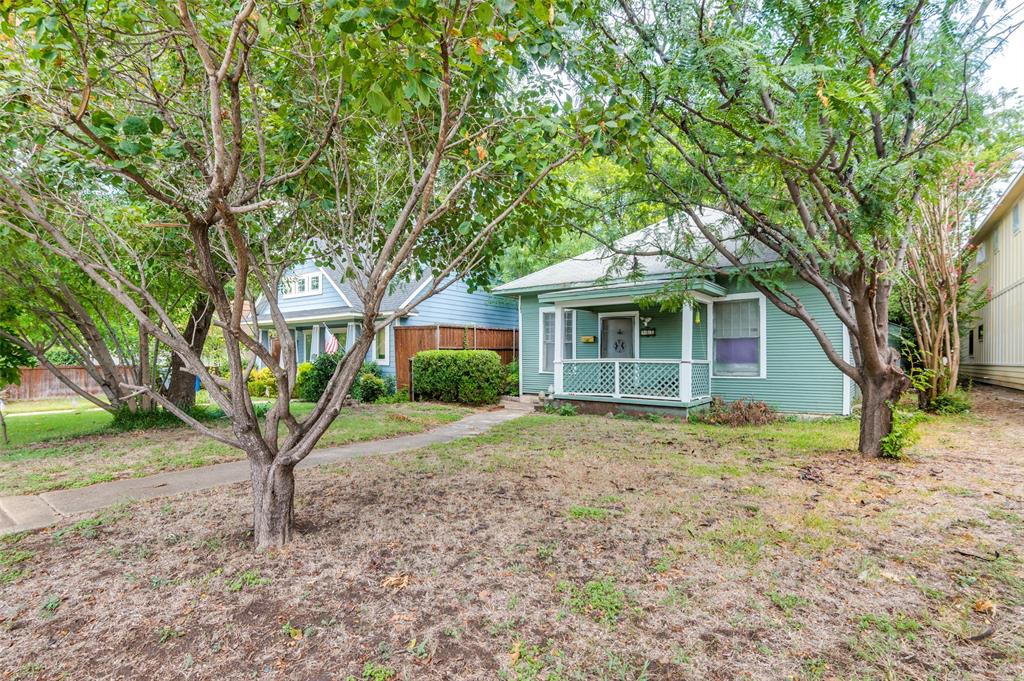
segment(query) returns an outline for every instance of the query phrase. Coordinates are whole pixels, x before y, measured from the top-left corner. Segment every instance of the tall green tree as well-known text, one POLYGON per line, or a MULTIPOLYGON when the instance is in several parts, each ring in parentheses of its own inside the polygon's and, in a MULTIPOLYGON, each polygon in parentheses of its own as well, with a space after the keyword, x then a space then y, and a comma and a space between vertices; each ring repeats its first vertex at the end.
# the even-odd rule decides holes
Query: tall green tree
POLYGON ((993 34, 978 8, 965 3, 918 0, 848 2, 779 0, 614 0, 581 7, 564 17, 566 64, 585 93, 609 104, 606 119, 590 127, 594 148, 631 166, 651 196, 680 218, 678 244, 658 250, 681 263, 701 263, 710 249, 744 275, 774 306, 804 322, 832 363, 859 386, 862 397, 860 452, 877 456, 893 422, 890 406, 909 385, 897 351, 889 345, 890 292, 905 259, 919 189, 949 161, 944 151, 968 134, 985 108, 978 87, 993 34), (829 338, 804 301, 784 284, 794 277, 810 285, 849 332, 851 356, 829 338), (775 265, 748 267, 745 254, 752 251, 774 253, 775 265), (729 220, 708 221, 704 207, 723 211, 729 220))
POLYGON ((258 548, 284 545, 294 534, 294 468, 307 456, 338 413, 376 332, 461 276, 479 278, 496 249, 523 234, 544 228, 560 200, 548 183, 552 172, 576 156, 581 142, 572 110, 559 102, 542 76, 552 56, 550 24, 527 3, 468 0, 400 2, 320 2, 154 3, 136 0, 101 6, 82 0, 25 2, 7 16, 1 48, 5 100, 0 108, 0 226, 76 266, 204 381, 212 400, 233 422, 230 433, 211 429, 147 386, 132 385, 205 435, 244 450, 250 463, 255 543, 258 548), (300 419, 288 405, 296 380, 295 344, 278 302, 288 268, 311 253, 336 264, 357 292, 365 312, 361 333, 312 411, 300 419), (174 230, 188 246, 177 266, 211 302, 214 326, 224 338, 230 376, 214 376, 159 300, 137 276, 147 256, 121 235, 134 229, 174 230), (245 383, 257 361, 272 369, 280 396, 265 417, 258 419, 245 383), (391 283, 431 269, 434 282, 399 310, 381 309, 391 283), (262 345, 245 317, 258 298, 265 304, 281 346, 280 358, 262 345), (127 211, 101 210, 109 200, 140 208, 141 221, 127 211))

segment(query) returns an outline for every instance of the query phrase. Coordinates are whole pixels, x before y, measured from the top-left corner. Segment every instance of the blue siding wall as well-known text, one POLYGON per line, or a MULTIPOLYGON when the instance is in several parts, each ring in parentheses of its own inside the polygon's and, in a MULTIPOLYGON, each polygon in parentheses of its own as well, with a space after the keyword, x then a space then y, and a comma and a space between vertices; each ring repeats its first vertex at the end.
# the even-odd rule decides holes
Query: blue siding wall
POLYGON ((431 325, 435 324, 468 325, 496 328, 514 328, 518 327, 516 300, 497 296, 481 290, 470 293, 465 282, 457 281, 441 292, 422 302, 417 308, 418 315, 403 320, 403 325, 431 325))

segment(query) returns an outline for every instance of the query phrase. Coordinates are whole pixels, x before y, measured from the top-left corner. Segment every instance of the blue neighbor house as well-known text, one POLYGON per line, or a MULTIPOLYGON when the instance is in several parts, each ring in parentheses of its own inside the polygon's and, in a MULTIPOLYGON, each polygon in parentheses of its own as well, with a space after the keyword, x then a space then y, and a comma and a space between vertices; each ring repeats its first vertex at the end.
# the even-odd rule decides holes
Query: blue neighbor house
MULTIPOLYGON (((344 280, 337 271, 308 262, 289 271, 280 284, 279 305, 295 341, 298 363, 311 362, 327 347, 329 337, 333 336, 342 351, 350 348, 361 331, 363 312, 358 295, 344 280)), ((384 374, 396 376, 396 364, 404 358, 395 358, 395 327, 420 326, 455 326, 468 328, 517 329, 517 311, 515 301, 493 295, 481 290, 470 292, 464 281, 456 281, 443 290, 422 302, 404 316, 378 331, 365 360, 379 363, 384 374)), ((395 283, 382 302, 380 313, 386 315, 408 304, 421 294, 433 280, 427 275, 415 281, 395 283)), ((261 299, 255 305, 261 343, 270 348, 275 330, 265 300, 261 299)))
MULTIPOLYGON (((493 292, 516 300, 520 319, 520 394, 542 394, 593 412, 622 411, 658 411, 681 414, 708 404, 714 395, 728 401, 743 399, 763 401, 782 412, 850 415, 855 385, 830 362, 806 324, 775 307, 742 276, 737 276, 717 254, 711 253, 707 270, 682 272, 677 264, 663 257, 647 255, 623 257, 601 247, 499 286, 493 292), (667 311, 645 303, 667 289, 688 293, 680 310, 667 311)), ((835 347, 851 358, 849 333, 817 290, 795 278, 785 284, 814 315, 835 347)), ((669 231, 659 223, 618 240, 618 251, 652 252, 669 231)), ((769 263, 775 254, 754 252, 744 258, 750 263, 769 263)))

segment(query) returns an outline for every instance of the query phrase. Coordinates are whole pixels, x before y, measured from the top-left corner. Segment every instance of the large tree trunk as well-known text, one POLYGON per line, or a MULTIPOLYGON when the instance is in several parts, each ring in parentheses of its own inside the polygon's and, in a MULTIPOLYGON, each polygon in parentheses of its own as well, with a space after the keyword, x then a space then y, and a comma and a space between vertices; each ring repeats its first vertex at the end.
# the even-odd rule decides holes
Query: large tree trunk
POLYGON ((293 532, 294 466, 284 466, 268 465, 253 462, 251 466, 251 479, 253 491, 254 512, 253 519, 254 541, 256 549, 267 549, 283 546, 291 540, 293 532))
POLYGON ((884 370, 873 375, 862 370, 863 382, 861 386, 862 402, 859 439, 859 450, 863 455, 878 456, 882 453, 882 440, 891 432, 893 423, 892 405, 896 403, 908 386, 909 381, 904 373, 896 366, 891 365, 884 366, 884 370))
MULTIPOLYGON (((191 409, 195 404, 195 375, 186 369, 184 363, 176 352, 171 355, 169 383, 164 396, 181 409, 191 409)), ((205 295, 199 295, 194 302, 183 337, 189 342, 191 349, 200 356, 212 325, 214 307, 205 295)))

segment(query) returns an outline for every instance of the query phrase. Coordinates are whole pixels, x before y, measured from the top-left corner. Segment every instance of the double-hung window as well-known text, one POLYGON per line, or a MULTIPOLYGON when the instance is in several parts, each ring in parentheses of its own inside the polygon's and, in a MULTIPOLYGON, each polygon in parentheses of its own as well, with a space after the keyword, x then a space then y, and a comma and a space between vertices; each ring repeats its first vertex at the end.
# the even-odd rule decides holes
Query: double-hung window
POLYGON ((540 313, 540 347, 539 370, 542 373, 554 373, 555 337, 555 310, 553 309, 542 309, 540 313))
POLYGON ((763 309, 763 299, 758 297, 715 302, 713 308, 713 372, 716 377, 763 377, 765 373, 763 350, 764 346, 763 309))
POLYGON ((1011 219, 1012 223, 1012 231, 1014 235, 1020 232, 1022 220, 1021 215, 1021 204, 1018 203, 1013 206, 1011 219))

